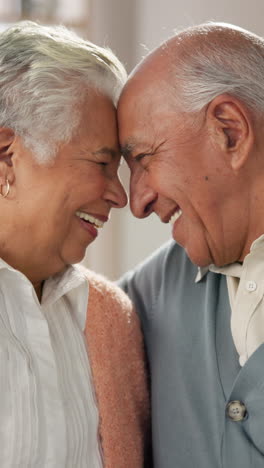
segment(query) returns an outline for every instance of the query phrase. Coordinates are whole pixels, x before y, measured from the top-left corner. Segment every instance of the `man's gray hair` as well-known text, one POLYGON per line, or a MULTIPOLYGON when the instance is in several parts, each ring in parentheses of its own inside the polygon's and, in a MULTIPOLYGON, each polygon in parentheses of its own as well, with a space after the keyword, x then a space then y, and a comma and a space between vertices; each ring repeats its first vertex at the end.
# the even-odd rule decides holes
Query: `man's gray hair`
POLYGON ((199 111, 218 95, 227 93, 238 98, 257 114, 264 112, 264 39, 238 27, 220 23, 208 23, 198 26, 189 28, 176 36, 180 51, 175 60, 172 71, 179 87, 179 104, 184 111, 189 112, 199 111))
POLYGON ((53 27, 44 26, 28 21, 16 24, 0 34, 0 126, 9 127, 23 139, 25 146, 32 150, 35 158, 40 164, 50 161, 55 155, 58 143, 63 143, 69 141, 79 123, 81 114, 81 106, 90 88, 95 89, 110 97, 115 105, 127 76, 124 67, 110 50, 96 45, 79 37, 73 32, 61 26, 53 27))

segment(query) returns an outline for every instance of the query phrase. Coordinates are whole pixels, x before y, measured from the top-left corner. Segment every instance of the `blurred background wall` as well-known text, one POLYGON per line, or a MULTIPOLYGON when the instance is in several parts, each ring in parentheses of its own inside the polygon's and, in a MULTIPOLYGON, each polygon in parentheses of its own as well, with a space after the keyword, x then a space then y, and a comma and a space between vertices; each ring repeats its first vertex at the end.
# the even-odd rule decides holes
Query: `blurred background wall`
MULTIPOLYGON (((9 23, 20 19, 31 18, 47 23, 62 23, 74 29, 83 36, 101 45, 109 45, 126 65, 128 73, 144 55, 172 34, 174 30, 210 20, 233 23, 250 30, 260 35, 264 36, 264 0, 125 0, 0 0, 0 21, 3 27, 9 23)), ((84 263, 91 268, 114 279, 139 262, 170 237, 170 227, 162 224, 153 216, 145 220, 137 220, 133 218, 128 207, 120 211, 116 210, 112 215, 109 223, 100 234, 95 243, 89 247, 84 263)), ((120 171, 123 181, 128 188, 129 175, 124 163, 120 171)))

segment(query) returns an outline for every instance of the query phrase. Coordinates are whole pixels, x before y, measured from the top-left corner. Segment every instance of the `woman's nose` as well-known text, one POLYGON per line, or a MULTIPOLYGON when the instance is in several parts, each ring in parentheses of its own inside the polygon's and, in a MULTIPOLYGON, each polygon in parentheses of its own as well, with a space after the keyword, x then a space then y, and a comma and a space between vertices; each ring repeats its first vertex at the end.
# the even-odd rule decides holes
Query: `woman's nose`
POLYGON ((118 175, 113 179, 111 181, 111 186, 110 186, 107 194, 106 197, 111 204, 114 208, 122 208, 126 206, 128 201, 127 195, 125 190, 118 176, 118 175))

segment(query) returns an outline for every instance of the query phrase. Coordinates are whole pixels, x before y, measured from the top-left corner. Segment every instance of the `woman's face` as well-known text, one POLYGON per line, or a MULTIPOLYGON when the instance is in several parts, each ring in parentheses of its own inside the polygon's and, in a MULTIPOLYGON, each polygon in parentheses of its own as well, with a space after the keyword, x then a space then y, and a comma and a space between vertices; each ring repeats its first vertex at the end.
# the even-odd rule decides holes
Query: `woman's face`
POLYGON ((99 229, 108 218, 111 207, 124 207, 127 201, 126 195, 117 175, 120 159, 120 155, 117 137, 116 116, 114 107, 107 97, 97 94, 86 102, 78 130, 69 143, 63 145, 59 148, 55 162, 51 165, 42 166, 35 163, 31 153, 23 147, 21 140, 16 139, 13 145, 12 167, 14 178, 8 199, 5 204, 9 211, 7 222, 8 242, 5 246, 3 259, 27 275, 33 282, 51 275, 62 270, 66 265, 82 261, 87 247, 96 237, 99 229))

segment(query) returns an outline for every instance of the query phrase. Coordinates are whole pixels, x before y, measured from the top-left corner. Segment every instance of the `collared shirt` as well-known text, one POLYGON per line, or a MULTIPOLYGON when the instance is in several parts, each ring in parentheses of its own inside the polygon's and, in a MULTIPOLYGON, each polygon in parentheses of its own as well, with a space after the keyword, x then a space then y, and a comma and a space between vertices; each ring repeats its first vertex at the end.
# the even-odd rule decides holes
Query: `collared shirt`
POLYGON ((245 258, 243 264, 236 263, 222 267, 218 267, 211 265, 207 268, 200 269, 195 281, 199 281, 208 269, 213 272, 220 273, 227 276, 227 284, 231 309, 231 331, 235 346, 239 355, 239 362, 242 367, 248 359, 264 341, 264 303, 263 299, 264 293, 264 235, 263 235, 253 242, 249 253, 245 258))
POLYGON ((42 300, 40 304, 33 286, 25 276, 0 259, 0 414, 0 468, 88 468, 103 468, 98 437, 98 415, 89 363, 83 332, 85 324, 88 296, 88 282, 81 267, 71 266, 63 273, 47 280, 44 285, 42 300))

